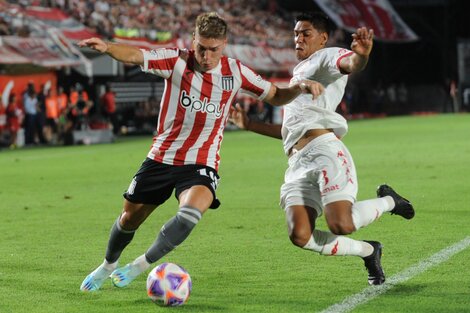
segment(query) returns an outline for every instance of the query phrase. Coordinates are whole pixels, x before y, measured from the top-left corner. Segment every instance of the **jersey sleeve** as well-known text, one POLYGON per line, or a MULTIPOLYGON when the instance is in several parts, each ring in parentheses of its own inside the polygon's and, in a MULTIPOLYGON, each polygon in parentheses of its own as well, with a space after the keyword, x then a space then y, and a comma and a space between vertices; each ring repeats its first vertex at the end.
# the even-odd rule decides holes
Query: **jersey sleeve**
POLYGON ((263 100, 267 95, 271 87, 271 82, 265 80, 258 74, 253 71, 243 64, 239 63, 242 82, 241 87, 242 92, 260 100, 263 100))
POLYGON ((330 74, 335 75, 345 75, 350 74, 342 71, 341 72, 340 65, 340 61, 344 58, 349 56, 353 54, 354 52, 350 50, 343 48, 331 48, 328 54, 328 67, 330 74))
POLYGON ((163 49, 149 50, 141 49, 144 59, 144 63, 141 67, 142 71, 148 73, 163 77, 164 78, 169 78, 172 73, 177 60, 179 56, 179 49, 171 49, 161 48, 163 49))

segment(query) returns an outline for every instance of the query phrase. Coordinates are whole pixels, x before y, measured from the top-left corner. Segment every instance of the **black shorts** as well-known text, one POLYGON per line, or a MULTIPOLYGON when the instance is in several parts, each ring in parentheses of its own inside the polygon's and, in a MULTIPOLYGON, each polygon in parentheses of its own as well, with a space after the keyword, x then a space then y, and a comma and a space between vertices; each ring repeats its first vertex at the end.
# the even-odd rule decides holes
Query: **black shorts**
POLYGON ((153 204, 157 206, 165 202, 171 195, 174 189, 177 200, 182 191, 196 185, 203 185, 208 187, 211 191, 214 199, 209 208, 214 209, 220 207, 220 202, 217 198, 215 192, 219 178, 216 170, 210 167, 201 165, 190 165, 176 166, 160 163, 147 157, 135 175, 127 191, 123 194, 124 198, 133 203, 153 204))

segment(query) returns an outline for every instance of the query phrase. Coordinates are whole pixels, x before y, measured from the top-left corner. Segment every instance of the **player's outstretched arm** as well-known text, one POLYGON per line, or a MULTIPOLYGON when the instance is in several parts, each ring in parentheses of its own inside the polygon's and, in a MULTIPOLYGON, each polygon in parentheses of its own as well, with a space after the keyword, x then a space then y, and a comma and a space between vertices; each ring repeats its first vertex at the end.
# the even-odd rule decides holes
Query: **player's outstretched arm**
POLYGON ((230 107, 230 118, 229 116, 230 121, 240 128, 271 137, 279 139, 282 139, 281 132, 281 125, 264 123, 250 120, 250 119, 247 115, 245 110, 241 108, 240 104, 237 103, 235 107, 230 107))
POLYGON ((101 53, 105 53, 117 60, 124 63, 129 63, 139 65, 143 65, 144 59, 143 54, 141 50, 135 47, 126 45, 116 44, 104 41, 98 38, 95 37, 83 40, 78 43, 81 48, 86 46, 101 53))
POLYGON ((364 69, 367 64, 369 56, 371 52, 373 45, 373 41, 374 33, 372 29, 368 29, 365 27, 360 27, 353 35, 352 33, 353 40, 351 44, 351 49, 354 53, 348 57, 341 59, 339 66, 342 72, 347 73, 351 73, 358 72, 364 69))
POLYGON ((270 90, 268 94, 263 100, 275 106, 283 105, 289 103, 302 93, 308 93, 312 95, 312 99, 318 97, 324 90, 323 85, 315 81, 309 80, 301 80, 301 81, 291 85, 287 88, 282 88, 272 85, 270 90))

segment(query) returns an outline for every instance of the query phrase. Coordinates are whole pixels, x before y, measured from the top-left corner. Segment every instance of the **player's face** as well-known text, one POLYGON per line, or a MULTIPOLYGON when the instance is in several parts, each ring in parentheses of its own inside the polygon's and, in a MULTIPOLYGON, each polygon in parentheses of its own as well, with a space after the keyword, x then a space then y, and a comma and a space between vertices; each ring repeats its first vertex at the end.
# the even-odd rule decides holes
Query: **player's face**
POLYGON ((218 65, 223 53, 223 51, 226 45, 227 41, 226 39, 219 39, 202 37, 195 33, 193 40, 193 45, 195 52, 196 60, 201 70, 205 72, 210 70, 214 68, 218 65))
POLYGON ((328 36, 326 32, 320 32, 314 28, 310 22, 306 21, 298 21, 294 29, 296 56, 298 60, 304 60, 317 51, 325 47, 328 36))

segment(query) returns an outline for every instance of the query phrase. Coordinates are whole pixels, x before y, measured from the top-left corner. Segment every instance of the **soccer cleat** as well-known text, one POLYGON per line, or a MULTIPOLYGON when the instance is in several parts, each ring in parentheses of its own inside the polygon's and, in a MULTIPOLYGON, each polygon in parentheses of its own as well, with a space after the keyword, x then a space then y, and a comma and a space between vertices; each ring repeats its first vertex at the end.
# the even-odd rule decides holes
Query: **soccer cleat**
POLYGON ((389 185, 383 184, 378 187, 377 192, 377 196, 380 197, 391 196, 395 202, 395 206, 391 213, 392 214, 399 215, 406 219, 411 219, 414 217, 415 213, 414 209, 410 201, 402 197, 395 192, 389 185))
POLYGON ((138 266, 131 263, 124 266, 125 267, 118 268, 111 273, 111 280, 114 286, 118 287, 120 288, 125 287, 131 283, 136 277, 142 273, 142 271, 138 266))
POLYGON ((84 292, 93 292, 99 290, 105 281, 109 276, 111 274, 112 270, 108 270, 103 267, 104 266, 99 266, 96 270, 89 274, 84 280, 81 285, 80 290, 84 292))
POLYGON ((364 241, 372 245, 374 249, 373 253, 369 256, 361 258, 364 260, 364 264, 368 272, 368 281, 369 285, 382 285, 385 281, 385 275, 381 265, 382 247, 381 243, 374 241, 364 241))

